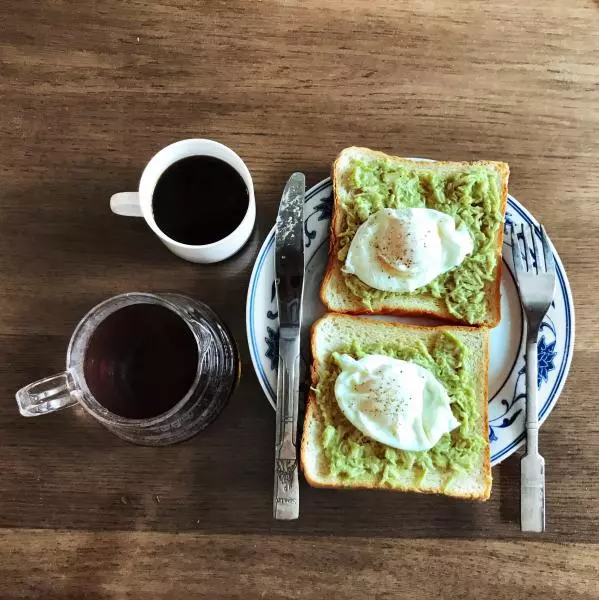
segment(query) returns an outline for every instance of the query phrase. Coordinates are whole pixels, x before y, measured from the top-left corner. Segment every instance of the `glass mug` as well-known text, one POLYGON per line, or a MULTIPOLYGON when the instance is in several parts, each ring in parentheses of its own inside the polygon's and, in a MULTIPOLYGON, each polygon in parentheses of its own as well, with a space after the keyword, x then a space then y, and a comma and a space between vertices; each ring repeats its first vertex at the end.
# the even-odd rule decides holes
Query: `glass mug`
POLYGON ((78 324, 71 338, 67 353, 66 372, 29 384, 17 392, 16 397, 21 415, 30 417, 42 415, 78 404, 116 435, 129 442, 155 446, 175 443, 188 439, 203 429, 216 418, 228 400, 238 380, 239 362, 234 340, 218 316, 206 304, 178 294, 127 293, 106 300, 89 311, 78 324))

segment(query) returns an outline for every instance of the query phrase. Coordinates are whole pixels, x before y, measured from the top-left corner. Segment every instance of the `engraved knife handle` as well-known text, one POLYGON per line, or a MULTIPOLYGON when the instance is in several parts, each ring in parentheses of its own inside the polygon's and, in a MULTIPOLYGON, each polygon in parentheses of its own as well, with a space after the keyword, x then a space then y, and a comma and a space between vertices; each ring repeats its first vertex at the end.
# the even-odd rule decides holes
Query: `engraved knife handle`
POLYGON ((299 351, 300 347, 299 336, 299 327, 281 327, 279 333, 279 361, 277 395, 277 420, 276 427, 274 488, 273 501, 273 518, 287 520, 297 519, 299 515, 299 490, 297 449, 296 445, 300 373, 299 351))
POLYGON ((273 518, 280 520, 291 520, 299 518, 299 497, 298 464, 295 447, 290 440, 286 440, 276 452, 275 461, 275 478, 273 502, 273 518))

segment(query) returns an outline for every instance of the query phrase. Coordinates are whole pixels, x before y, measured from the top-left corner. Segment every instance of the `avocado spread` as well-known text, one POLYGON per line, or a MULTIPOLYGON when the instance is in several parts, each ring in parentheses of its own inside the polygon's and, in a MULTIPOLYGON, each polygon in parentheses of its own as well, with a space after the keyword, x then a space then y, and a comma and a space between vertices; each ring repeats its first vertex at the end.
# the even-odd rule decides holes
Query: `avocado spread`
MULTIPOLYGON (((423 207, 437 210, 452 215, 458 227, 462 222, 467 226, 474 243, 474 250, 459 266, 439 276, 428 285, 418 289, 411 294, 428 294, 443 301, 453 316, 471 323, 482 322, 488 310, 485 286, 494 279, 497 265, 496 247, 498 230, 502 221, 500 191, 495 173, 481 166, 474 165, 456 173, 426 172, 384 159, 365 161, 353 158, 346 172, 344 186, 349 192, 342 202, 346 217, 339 238, 338 259, 344 263, 352 240, 358 228, 372 214, 385 208, 423 207)), ((345 283, 350 291, 370 310, 374 310, 396 293, 377 290, 365 284, 354 275, 344 272, 345 283)))
POLYGON ((353 344, 330 356, 315 391, 317 406, 323 421, 322 443, 325 457, 332 475, 350 480, 365 475, 374 475, 383 483, 391 483, 409 471, 416 471, 421 480, 430 468, 447 472, 446 484, 452 475, 469 469, 479 457, 486 443, 480 431, 480 414, 471 380, 472 375, 466 371, 465 362, 467 350, 463 344, 451 334, 441 332, 428 347, 421 341, 409 347, 390 345, 363 345, 353 344), (343 353, 358 359, 368 354, 382 354, 402 360, 412 361, 429 370, 446 389, 450 398, 452 412, 460 423, 459 427, 444 435, 434 447, 426 451, 405 451, 392 448, 365 436, 346 419, 339 408, 334 396, 334 384, 340 370, 335 357, 343 353))

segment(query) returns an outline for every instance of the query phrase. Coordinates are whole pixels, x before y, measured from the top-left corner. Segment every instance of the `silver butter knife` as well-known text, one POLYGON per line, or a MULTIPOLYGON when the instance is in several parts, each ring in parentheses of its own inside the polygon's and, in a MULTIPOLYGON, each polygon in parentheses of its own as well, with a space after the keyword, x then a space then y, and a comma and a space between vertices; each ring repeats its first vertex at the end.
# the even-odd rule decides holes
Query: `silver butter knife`
POLYGON ((305 194, 305 176, 301 173, 293 173, 289 179, 284 190, 276 222, 275 255, 276 286, 279 318, 279 355, 277 393, 274 490, 273 503, 273 518, 286 520, 297 519, 299 515, 299 496, 297 442, 297 427, 300 378, 300 339, 304 269, 303 210, 305 194))

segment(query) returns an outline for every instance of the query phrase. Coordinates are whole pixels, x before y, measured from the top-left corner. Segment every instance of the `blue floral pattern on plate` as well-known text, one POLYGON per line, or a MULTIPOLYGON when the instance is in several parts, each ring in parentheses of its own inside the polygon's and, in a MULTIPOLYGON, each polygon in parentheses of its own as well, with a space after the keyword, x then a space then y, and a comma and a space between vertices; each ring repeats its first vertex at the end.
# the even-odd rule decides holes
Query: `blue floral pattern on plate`
POLYGON ((277 367, 278 362, 279 346, 279 333, 278 328, 276 329, 267 326, 267 336, 265 337, 265 341, 267 345, 267 351, 265 352, 265 356, 270 362, 270 369, 274 371, 277 367))
POLYGON ((315 216, 317 216, 317 221, 329 221, 332 213, 333 199, 332 192, 329 196, 320 201, 312 208, 312 212, 305 217, 304 225, 305 243, 306 248, 309 248, 316 237, 317 233, 316 228, 310 228, 311 219, 315 216))
POLYGON ((540 389, 542 382, 547 383, 549 378, 549 373, 555 369, 554 360, 557 355, 555 351, 556 342, 555 340, 547 344, 545 335, 541 335, 537 345, 538 365, 538 386, 540 389))

